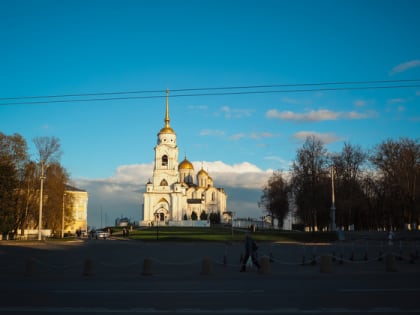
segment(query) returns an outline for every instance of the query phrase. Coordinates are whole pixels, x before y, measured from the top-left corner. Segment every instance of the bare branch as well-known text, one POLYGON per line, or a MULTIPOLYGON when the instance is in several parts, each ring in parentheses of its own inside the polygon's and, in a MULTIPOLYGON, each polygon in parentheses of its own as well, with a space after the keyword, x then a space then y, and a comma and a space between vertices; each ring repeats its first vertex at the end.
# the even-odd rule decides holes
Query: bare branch
POLYGON ((39 161, 44 163, 45 164, 52 162, 58 162, 60 158, 62 153, 60 149, 61 147, 59 139, 55 137, 38 137, 33 139, 33 141, 35 145, 39 155, 39 161))

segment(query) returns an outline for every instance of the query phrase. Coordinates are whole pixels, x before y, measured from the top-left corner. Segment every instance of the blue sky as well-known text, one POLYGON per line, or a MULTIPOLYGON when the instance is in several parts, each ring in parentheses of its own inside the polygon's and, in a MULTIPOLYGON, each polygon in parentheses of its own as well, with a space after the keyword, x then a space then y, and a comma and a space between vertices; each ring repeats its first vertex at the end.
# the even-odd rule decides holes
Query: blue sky
MULTIPOLYGON (((32 138, 40 136, 60 137, 63 152, 62 163, 70 173, 73 182, 90 193, 89 220, 91 225, 100 225, 100 207, 110 223, 119 215, 140 219, 141 191, 152 172, 156 134, 163 125, 166 88, 173 91, 180 89, 340 82, 420 80, 420 1, 391 1, 97 1, 4 1, 0 3, 0 131, 6 134, 18 133, 26 138, 33 154, 32 138), (156 98, 77 102, 67 98, 65 103, 5 105, 10 103, 58 100, 54 98, 6 100, 15 97, 141 91, 162 91, 153 94, 156 98)), ((252 91, 284 90, 288 92, 177 97, 181 92, 170 92, 170 123, 177 134, 180 161, 186 153, 197 169, 204 165, 218 186, 225 187, 228 193, 228 207, 243 216, 261 216, 257 204, 263 184, 274 169, 287 170, 307 135, 315 134, 324 141, 330 151, 340 151, 345 141, 368 149, 388 138, 408 137, 418 139, 420 134, 420 81, 399 84, 415 86, 408 88, 320 91, 316 86, 263 88, 252 91), (289 92, 301 88, 313 90, 306 92, 289 92)), ((77 99, 103 98, 108 96, 85 96, 77 99)), ((217 91, 245 92, 249 89, 217 91)), ((152 94, 130 94, 122 96, 143 96, 152 94)), ((187 93, 210 93, 215 90, 187 93)), ((381 85, 370 83, 362 87, 381 85)))

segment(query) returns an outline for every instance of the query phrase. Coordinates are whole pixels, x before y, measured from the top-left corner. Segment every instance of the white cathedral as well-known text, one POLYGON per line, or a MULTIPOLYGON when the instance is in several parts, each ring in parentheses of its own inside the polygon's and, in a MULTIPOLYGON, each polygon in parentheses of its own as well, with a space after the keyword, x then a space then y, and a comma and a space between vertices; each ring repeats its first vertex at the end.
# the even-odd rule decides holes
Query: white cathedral
POLYGON ((166 93, 166 110, 164 122, 164 126, 157 135, 157 144, 154 149, 155 155, 153 174, 152 178, 146 185, 146 190, 143 195, 143 220, 139 223, 144 226, 150 226, 156 224, 174 226, 209 226, 208 218, 215 213, 219 215, 222 222, 227 221, 226 202, 227 196, 223 188, 214 187, 213 179, 209 175, 203 168, 195 176, 193 164, 185 158, 181 163, 178 163, 178 148, 176 140, 176 133, 170 126, 168 95, 168 90, 166 93))

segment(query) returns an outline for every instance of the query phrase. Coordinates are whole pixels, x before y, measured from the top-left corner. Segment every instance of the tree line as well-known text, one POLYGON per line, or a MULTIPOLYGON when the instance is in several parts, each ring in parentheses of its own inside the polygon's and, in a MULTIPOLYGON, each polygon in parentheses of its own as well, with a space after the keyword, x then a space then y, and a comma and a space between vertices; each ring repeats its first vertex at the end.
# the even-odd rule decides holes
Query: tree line
POLYGON ((6 135, 0 132, 0 231, 3 235, 21 233, 26 229, 38 229, 39 225, 40 199, 41 201, 40 187, 41 177, 43 177, 42 212, 42 229, 50 229, 55 232, 62 230, 63 214, 67 224, 73 221, 69 200, 70 196, 66 196, 66 204, 63 200, 69 176, 65 168, 60 164, 61 148, 59 139, 55 137, 40 137, 33 139, 37 154, 36 159, 31 159, 26 141, 20 134, 6 135))
POLYGON ((345 142, 341 152, 335 153, 328 152, 324 143, 312 135, 307 138, 301 147, 297 149, 296 156, 288 172, 275 171, 263 189, 259 205, 270 216, 282 222, 288 214, 292 213, 294 220, 309 230, 322 230, 331 229, 331 209, 333 202, 333 186, 334 188, 335 221, 337 226, 344 229, 373 230, 416 228, 420 222, 420 186, 417 182, 420 172, 420 141, 402 137, 398 140, 388 139, 368 150, 362 150, 360 146, 345 142))

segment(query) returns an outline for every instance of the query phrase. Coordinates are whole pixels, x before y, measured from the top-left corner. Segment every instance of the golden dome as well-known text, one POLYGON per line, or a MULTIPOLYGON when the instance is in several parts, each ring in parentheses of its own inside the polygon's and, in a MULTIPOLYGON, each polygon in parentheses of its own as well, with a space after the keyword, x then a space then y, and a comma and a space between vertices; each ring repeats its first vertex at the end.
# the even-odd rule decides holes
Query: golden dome
POLYGON ((168 134, 175 134, 175 132, 171 127, 167 126, 163 127, 160 131, 159 134, 163 133, 168 134))
POLYGON ((208 176, 208 173, 203 169, 201 169, 198 173, 197 175, 199 176, 202 175, 208 176))
POLYGON ((192 170, 194 169, 192 163, 190 162, 185 158, 184 159, 180 164, 179 163, 178 170, 185 169, 192 169, 192 170))

